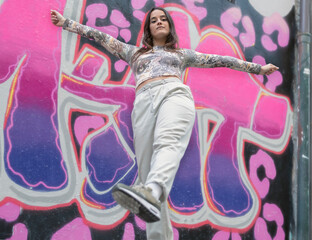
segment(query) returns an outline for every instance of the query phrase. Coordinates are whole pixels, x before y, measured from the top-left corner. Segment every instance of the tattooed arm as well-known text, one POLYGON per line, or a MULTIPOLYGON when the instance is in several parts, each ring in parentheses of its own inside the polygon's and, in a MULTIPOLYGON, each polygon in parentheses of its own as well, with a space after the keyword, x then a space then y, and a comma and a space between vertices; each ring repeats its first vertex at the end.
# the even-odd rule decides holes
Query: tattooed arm
POLYGON ((51 10, 51 19, 53 23, 57 26, 62 26, 66 30, 78 34, 82 36, 93 40, 102 46, 106 48, 109 52, 123 60, 129 63, 133 54, 139 49, 136 46, 124 43, 114 38, 108 34, 102 32, 89 26, 83 25, 70 19, 66 19, 60 14, 56 10, 51 10))
POLYGON ((256 74, 260 74, 260 73, 262 66, 258 64, 245 61, 238 59, 234 57, 209 54, 200 53, 193 50, 183 50, 186 52, 184 53, 185 59, 185 67, 193 67, 208 68, 223 67, 230 68, 235 70, 247 72, 256 74))

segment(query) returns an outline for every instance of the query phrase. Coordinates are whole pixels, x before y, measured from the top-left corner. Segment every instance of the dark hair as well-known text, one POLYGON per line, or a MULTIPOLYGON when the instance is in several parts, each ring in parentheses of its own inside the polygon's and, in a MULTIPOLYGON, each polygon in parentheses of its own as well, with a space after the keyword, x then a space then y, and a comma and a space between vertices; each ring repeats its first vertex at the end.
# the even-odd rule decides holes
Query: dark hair
POLYGON ((153 38, 150 31, 150 19, 151 13, 155 10, 160 10, 164 12, 166 16, 167 20, 169 24, 169 28, 170 30, 166 40, 165 45, 166 50, 170 51, 174 51, 179 48, 179 42, 178 38, 172 18, 168 12, 168 11, 163 8, 159 7, 154 7, 147 14, 144 26, 144 30, 143 39, 142 44, 143 42, 143 47, 138 50, 132 57, 132 61, 134 61, 141 55, 145 53, 153 48, 153 38))

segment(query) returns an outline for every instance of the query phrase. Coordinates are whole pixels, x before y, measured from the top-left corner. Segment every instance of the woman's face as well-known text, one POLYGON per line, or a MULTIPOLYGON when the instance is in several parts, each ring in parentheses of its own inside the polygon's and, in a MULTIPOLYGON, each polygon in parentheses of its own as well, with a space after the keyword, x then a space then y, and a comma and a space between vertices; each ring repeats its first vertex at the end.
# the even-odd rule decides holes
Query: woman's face
POLYGON ((166 40, 168 35, 169 35, 170 29, 168 20, 165 14, 162 10, 157 9, 153 11, 150 16, 150 31, 154 41, 162 41, 165 43, 166 40))

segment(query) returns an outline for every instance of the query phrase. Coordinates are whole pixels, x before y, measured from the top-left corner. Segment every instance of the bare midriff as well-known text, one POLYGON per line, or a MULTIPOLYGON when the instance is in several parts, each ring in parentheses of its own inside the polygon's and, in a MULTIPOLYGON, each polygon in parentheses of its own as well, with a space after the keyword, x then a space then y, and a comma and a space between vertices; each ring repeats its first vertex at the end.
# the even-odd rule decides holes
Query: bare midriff
POLYGON ((136 91, 137 91, 149 83, 156 81, 162 80, 168 78, 173 78, 171 77, 178 78, 176 75, 165 75, 167 76, 162 76, 149 79, 141 83, 136 89, 136 91))

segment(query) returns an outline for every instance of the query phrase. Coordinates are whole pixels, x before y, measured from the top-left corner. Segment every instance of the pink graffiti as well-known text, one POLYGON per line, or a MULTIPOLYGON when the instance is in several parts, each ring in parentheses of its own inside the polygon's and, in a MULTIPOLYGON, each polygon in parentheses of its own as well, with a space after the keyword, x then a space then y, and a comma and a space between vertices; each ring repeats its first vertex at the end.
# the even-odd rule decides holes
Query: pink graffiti
POLYGON ((269 80, 265 86, 267 89, 273 92, 275 92, 275 91, 277 87, 277 86, 281 85, 281 84, 283 81, 283 77, 281 73, 279 72, 281 71, 275 71, 275 72, 268 76, 268 78, 269 80))
POLYGON ((108 11, 107 8, 106 4, 90 4, 86 9, 86 13, 85 11, 88 21, 87 19, 86 25, 90 25, 89 26, 97 29, 108 34, 109 34, 114 37, 117 38, 119 34, 119 31, 117 27, 113 25, 108 26, 104 26, 100 27, 96 26, 96 19, 98 18, 105 19, 107 16, 108 11))
POLYGON ((131 4, 134 9, 142 9, 145 5, 147 1, 148 0, 131 0, 131 4))
MULTIPOLYGON (((146 13, 141 10, 146 4, 147 0, 131 0, 131 4, 132 6, 135 10, 133 11, 133 15, 142 22, 144 22, 143 21, 145 17, 146 13)), ((164 0, 154 0, 155 4, 155 6, 160 6, 164 4, 164 0)))
POLYGON ((277 225, 277 229, 276 234, 274 238, 274 240, 280 240, 285 239, 285 235, 284 231, 282 227, 284 223, 284 218, 282 213, 280 209, 277 205, 273 204, 266 203, 263 207, 263 217, 268 221, 274 221, 277 225))
POLYGON ((96 60, 98 59, 89 59, 87 60, 86 60, 85 64, 82 65, 80 73, 81 73, 81 77, 82 76, 85 78, 89 78, 94 77, 102 63, 98 61, 96 60))
MULTIPOLYGON (((216 196, 213 188, 217 185, 212 180, 219 181, 224 183, 227 176, 224 175, 216 176, 215 172, 224 168, 217 159, 216 157, 221 155, 227 165, 228 169, 233 172, 233 177, 227 180, 229 184, 236 180, 241 189, 241 194, 248 198, 248 191, 243 185, 239 185, 240 177, 236 166, 238 159, 234 156, 237 156, 236 149, 238 142, 244 139, 237 139, 237 134, 239 127, 248 128, 253 127, 253 131, 271 139, 280 137, 284 130, 287 117, 289 102, 271 95, 258 97, 264 89, 254 81, 248 74, 228 69, 206 69, 190 68, 185 79, 186 84, 191 87, 195 101, 202 106, 214 109, 224 116, 225 120, 217 138, 213 141, 207 161, 207 179, 211 178, 207 183, 207 187, 212 192, 210 196, 214 204, 224 213, 244 214, 250 207, 251 202, 247 201, 239 210, 228 208, 220 201, 221 197, 216 196), (254 122, 250 122, 251 116, 256 108, 256 113, 254 118, 254 122), (274 107, 275 112, 272 112, 274 107)), ((239 57, 238 52, 242 53, 237 44, 230 44, 220 37, 220 29, 216 29, 215 35, 213 27, 210 29, 205 28, 206 34, 200 41, 195 50, 199 52, 239 57)), ((230 31, 234 30, 232 14, 234 14, 234 22, 241 18, 241 14, 239 9, 234 8, 221 17, 225 28, 230 27, 230 31)), ((191 37, 186 27, 182 35, 183 28, 179 35, 191 37)), ((245 23, 249 22, 246 17, 245 23)), ((224 194, 229 194, 225 191, 224 194)))
POLYGON ((262 199, 266 196, 269 191, 270 186, 270 182, 269 179, 274 180, 276 176, 276 170, 273 159, 266 153, 264 151, 260 150, 257 153, 250 158, 250 176, 251 180, 253 183, 259 194, 262 199), (265 174, 266 176, 262 181, 258 178, 257 171, 260 166, 263 166, 265 170, 265 174))
POLYGON ((164 0, 154 0, 156 6, 160 6, 164 4, 164 0))
POLYGON ((82 142, 88 133, 89 129, 97 129, 105 124, 104 120, 102 117, 96 116, 81 116, 77 118, 74 125, 74 129, 75 135, 80 145, 82 144, 82 142))
POLYGON ((213 240, 230 240, 230 235, 232 240, 241 240, 241 238, 239 234, 237 233, 232 233, 225 231, 220 231, 216 233, 212 239, 213 240))
POLYGON ((254 228, 254 234, 255 240, 273 240, 268 232, 267 226, 265 220, 263 218, 259 217, 256 222, 254 228))
POLYGON ((225 231, 220 231, 216 233, 212 239, 213 240, 228 240, 230 236, 230 233, 225 231))
POLYGON ((175 228, 173 226, 173 234, 174 240, 179 240, 179 231, 175 228))
POLYGON ((3 219, 8 222, 12 222, 16 220, 19 217, 20 213, 20 208, 19 206, 14 204, 15 203, 8 202, 0 207, 0 218, 3 219))
MULTIPOLYGON (((266 84, 265 83, 265 87, 269 90, 273 92, 275 92, 276 88, 283 82, 283 77, 279 70, 277 71, 272 74, 268 76, 267 77, 268 80, 266 84)), ((258 55, 253 58, 253 62, 263 65, 267 64, 266 63, 265 59, 261 56, 258 55)), ((264 79, 265 78, 261 75, 258 75, 256 76, 259 81, 263 83, 264 79)))
POLYGON ((111 14, 110 19, 113 24, 121 28, 126 28, 130 27, 130 22, 126 20, 125 16, 118 10, 114 9, 111 14))
POLYGON ((86 80, 92 81, 94 77, 100 68, 103 63, 103 61, 100 57, 92 55, 94 56, 90 57, 87 57, 86 60, 79 63, 72 73, 73 75, 84 78, 86 80))
POLYGON ((120 36, 126 41, 124 42, 129 42, 131 38, 131 31, 128 29, 121 29, 120 32, 120 36))
POLYGON ((179 38, 179 41, 180 47, 185 48, 191 48, 191 38, 190 34, 184 34, 190 32, 188 21, 188 17, 183 13, 175 11, 170 13, 172 18, 173 18, 175 23, 180 23, 175 25, 176 27, 176 31, 178 36, 183 36, 183 38, 179 38))
POLYGON ((135 240, 135 234, 133 225, 130 223, 126 223, 124 229, 124 233, 122 239, 123 240, 135 240))
POLYGON ((146 223, 142 220, 136 216, 135 217, 135 221, 137 226, 142 230, 146 230, 146 223))
POLYGON ((241 236, 237 233, 232 233, 232 240, 241 240, 241 236))
POLYGON ((233 36, 238 36, 239 32, 239 30, 234 25, 234 24, 238 24, 242 16, 242 14, 240 8, 238 8, 234 7, 236 8, 231 8, 227 10, 222 14, 220 18, 221 24, 224 30, 231 34, 233 36))
POLYGON ((121 60, 117 60, 119 61, 116 61, 114 66, 117 72, 123 72, 127 65, 128 65, 125 61, 121 60))
POLYGON ((199 7, 194 4, 197 3, 203 3, 203 0, 182 0, 182 1, 188 10, 195 15, 196 15, 199 20, 201 20, 207 16, 207 9, 203 7, 199 7))
POLYGON ((255 31, 253 23, 249 16, 244 16, 242 19, 242 24, 246 32, 245 33, 241 33, 239 38, 241 42, 244 47, 249 47, 254 45, 255 43, 255 39, 256 39, 255 35, 255 31))
POLYGON ((85 12, 89 22, 95 23, 96 19, 98 18, 105 19, 107 17, 108 13, 108 9, 106 5, 107 4, 101 3, 97 3, 99 4, 92 4, 87 7, 85 12))
POLYGON ((265 203, 263 207, 263 214, 264 219, 259 217, 256 222, 254 229, 254 233, 255 237, 256 240, 272 240, 272 238, 268 232, 267 226, 265 221, 264 218, 265 219, 270 222, 275 222, 277 226, 277 229, 276 234, 273 239, 276 240, 281 240, 285 239, 285 233, 282 227, 284 223, 284 220, 283 215, 279 207, 274 204, 265 203))
POLYGON ((288 108, 288 104, 283 100, 279 98, 273 98, 263 93, 260 98, 257 106, 255 112, 253 128, 255 132, 272 139, 281 137, 284 131, 286 123, 288 108))
POLYGON ((236 37, 238 34, 241 42, 244 47, 249 47, 254 45, 255 43, 255 31, 253 23, 250 18, 249 16, 244 16, 242 19, 242 14, 240 8, 230 8, 223 13, 220 18, 221 24, 224 30, 236 37), (245 30, 245 32, 239 35, 239 30, 238 29, 235 25, 237 25, 242 20, 242 24, 245 30))
POLYGON ((269 51, 275 51, 277 48, 277 44, 275 44, 269 35, 271 35, 274 31, 278 31, 278 42, 279 46, 284 47, 288 45, 289 41, 289 28, 284 18, 278 13, 273 13, 272 16, 264 18, 263 25, 263 30, 265 34, 265 35, 262 36, 261 41, 265 49, 269 51))
POLYGON ((15 225, 14 225, 12 233, 12 237, 6 240, 27 240, 28 236, 28 232, 27 228, 24 224, 20 223, 19 223, 15 225))
POLYGON ((133 13, 134 17, 135 17, 141 21, 142 22, 143 22, 145 15, 145 13, 143 11, 139 10, 135 10, 133 13))
POLYGON ((82 218, 76 218, 71 222, 66 225, 61 229, 54 234, 53 235, 51 239, 52 240, 76 240, 78 239, 91 240, 91 233, 89 227, 86 226, 83 222, 82 218))

